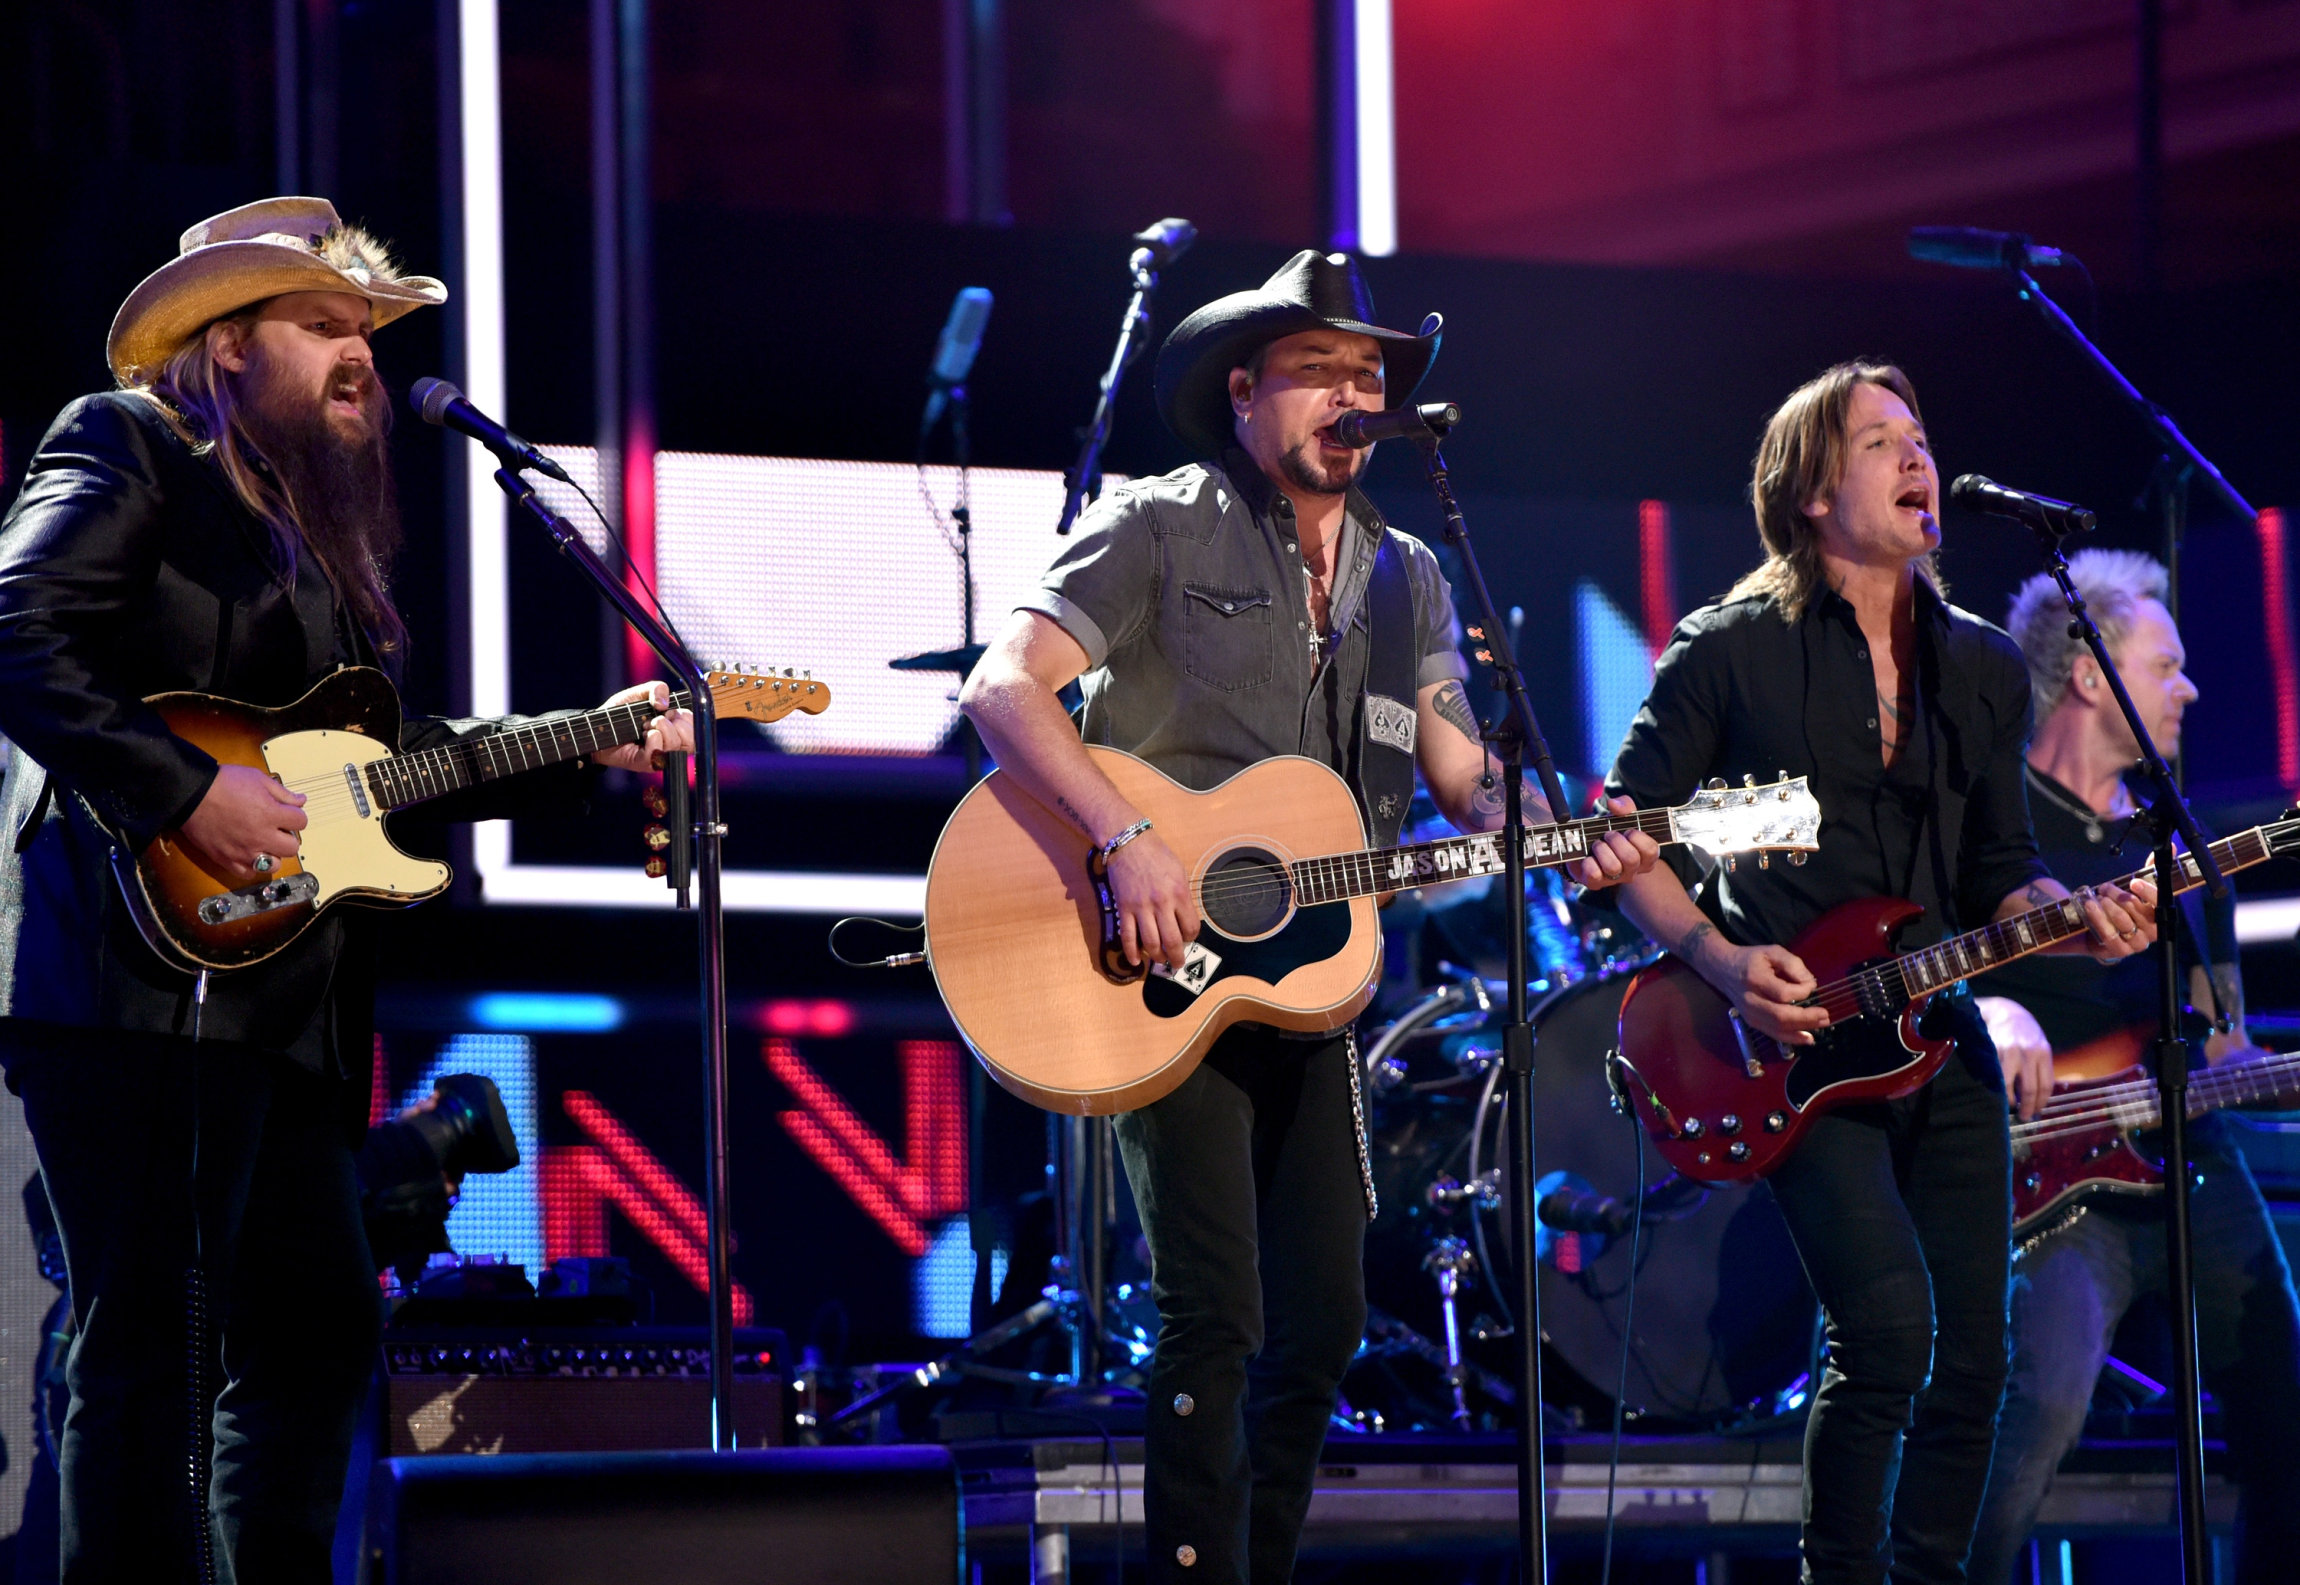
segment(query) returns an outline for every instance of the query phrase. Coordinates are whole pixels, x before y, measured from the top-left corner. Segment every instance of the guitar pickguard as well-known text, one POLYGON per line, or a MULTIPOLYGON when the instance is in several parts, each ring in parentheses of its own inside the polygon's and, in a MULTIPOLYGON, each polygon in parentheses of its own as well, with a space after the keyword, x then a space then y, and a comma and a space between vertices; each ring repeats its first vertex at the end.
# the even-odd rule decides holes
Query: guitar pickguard
POLYGON ((1788 1070, 1784 1085, 1789 1102, 1797 1111, 1804 1111, 1822 1091, 1840 1084, 1881 1079, 1924 1059, 1925 1053, 1911 1048, 1902 1038, 1900 1021, 1868 1013, 1818 1031, 1813 1045, 1798 1052, 1788 1070))
POLYGON ((1160 1018, 1175 1018, 1189 1012, 1205 992, 1223 980, 1243 976, 1274 985, 1296 969, 1331 957, 1349 943, 1351 931, 1350 904, 1341 902, 1301 908, 1278 932, 1253 941, 1235 941, 1208 924, 1202 925, 1198 941, 1219 958, 1219 964, 1196 991, 1172 978, 1148 974, 1141 983, 1145 1009, 1160 1018))

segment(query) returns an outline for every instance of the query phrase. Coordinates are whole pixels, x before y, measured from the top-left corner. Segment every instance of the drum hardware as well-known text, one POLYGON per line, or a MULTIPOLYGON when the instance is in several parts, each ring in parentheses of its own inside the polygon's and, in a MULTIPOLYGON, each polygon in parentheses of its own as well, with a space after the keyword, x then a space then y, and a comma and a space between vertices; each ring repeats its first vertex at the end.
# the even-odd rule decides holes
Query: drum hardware
MULTIPOLYGON (((1514 1319, 1501 1313, 1511 1283, 1504 1247, 1487 1235, 1489 1217, 1509 1215, 1511 1197, 1493 1158, 1507 1099, 1482 1051, 1498 1043, 1479 1013, 1471 976, 1457 971, 1365 1042, 1369 1073, 1390 1061, 1405 1073, 1371 1095, 1369 1123, 1384 1212, 1367 1234, 1368 1287, 1374 1314, 1349 1389, 1358 1430, 1375 1414, 1392 1430, 1455 1431, 1456 1379, 1474 1426, 1515 1415, 1516 1399, 1499 1396, 1514 1319), (1448 1275, 1438 1271, 1435 1252, 1448 1237, 1465 1243, 1468 1260, 1448 1275), (1444 1343, 1449 1302, 1438 1279, 1451 1280, 1459 1369, 1444 1343)), ((1765 1190, 1713 1190, 1668 1173, 1644 1185, 1634 1334, 1624 1407, 1650 1424, 1708 1428, 1758 1423, 1801 1408, 1811 1388, 1809 1343, 1815 1312, 1792 1247, 1765 1190)), ((1541 1198, 1562 1187, 1596 1202, 1634 1203, 1641 1175, 1613 1051, 1626 974, 1616 969, 1551 993, 1537 1005, 1540 1146, 1548 1169, 1541 1198)), ((1588 1422, 1609 1416, 1620 1365, 1630 1241, 1602 1227, 1564 1232, 1541 1225, 1542 1323, 1553 1364, 1545 1413, 1588 1422)), ((1741 1140, 1760 1136, 1767 1119, 1742 1113, 1741 1140)))
POLYGON ((1423 1268, 1435 1278, 1439 1289, 1445 1326, 1444 1379, 1453 1397, 1452 1419, 1457 1428, 1466 1433, 1472 1429, 1472 1418, 1465 1393, 1466 1371, 1462 1355, 1458 1300, 1462 1284, 1476 1270, 1476 1258, 1465 1241, 1452 1235, 1437 1240, 1423 1261, 1423 1268))

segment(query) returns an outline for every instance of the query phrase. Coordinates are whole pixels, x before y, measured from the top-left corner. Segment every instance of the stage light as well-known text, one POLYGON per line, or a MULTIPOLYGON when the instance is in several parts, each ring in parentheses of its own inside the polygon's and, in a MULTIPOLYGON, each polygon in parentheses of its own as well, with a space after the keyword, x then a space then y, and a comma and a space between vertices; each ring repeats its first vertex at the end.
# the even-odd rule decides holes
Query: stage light
POLYGON ((1393 255, 1398 247, 1391 0, 1353 0, 1354 100, 1357 120, 1356 133, 1359 250, 1368 257, 1393 255))
POLYGON ((528 1032, 602 1033, 618 1029, 624 1021, 624 1008, 618 999, 604 994, 525 992, 496 992, 477 995, 470 1000, 470 1020, 483 1029, 528 1032))

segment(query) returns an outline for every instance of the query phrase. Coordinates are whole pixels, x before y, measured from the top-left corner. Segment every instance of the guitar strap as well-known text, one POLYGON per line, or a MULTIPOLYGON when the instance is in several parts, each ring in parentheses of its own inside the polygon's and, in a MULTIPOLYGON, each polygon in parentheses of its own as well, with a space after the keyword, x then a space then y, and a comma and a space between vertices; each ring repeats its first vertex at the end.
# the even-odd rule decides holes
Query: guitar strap
POLYGON ((1365 695, 1361 705, 1355 788, 1376 847, 1396 846, 1413 793, 1418 661, 1411 583, 1394 535, 1382 530, 1367 594, 1370 635, 1365 695))

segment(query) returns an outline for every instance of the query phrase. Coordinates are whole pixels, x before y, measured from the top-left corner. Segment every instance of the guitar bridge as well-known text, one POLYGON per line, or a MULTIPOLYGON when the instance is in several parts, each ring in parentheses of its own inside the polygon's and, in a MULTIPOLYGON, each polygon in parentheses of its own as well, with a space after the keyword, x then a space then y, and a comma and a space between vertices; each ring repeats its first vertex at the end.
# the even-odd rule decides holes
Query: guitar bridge
POLYGON ((200 902, 196 910, 203 925, 215 926, 240 921, 282 908, 313 902, 319 889, 318 879, 308 872, 263 881, 251 886, 210 896, 200 902))

